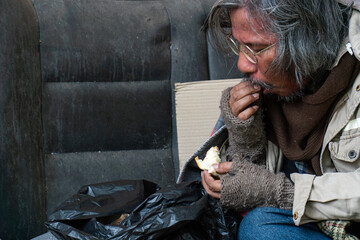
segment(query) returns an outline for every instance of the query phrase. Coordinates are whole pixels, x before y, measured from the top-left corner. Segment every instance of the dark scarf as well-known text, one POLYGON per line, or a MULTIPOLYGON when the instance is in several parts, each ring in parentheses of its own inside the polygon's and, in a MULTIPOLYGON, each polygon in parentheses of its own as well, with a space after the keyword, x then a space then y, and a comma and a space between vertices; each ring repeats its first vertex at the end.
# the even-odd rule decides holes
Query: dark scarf
POLYGON ((342 97, 351 83, 353 83, 360 70, 360 63, 353 55, 345 54, 341 59, 338 65, 329 74, 322 85, 315 93, 305 96, 297 101, 290 103, 282 102, 278 102, 274 96, 265 96, 265 105, 267 109, 268 139, 279 146, 286 158, 293 161, 311 161, 313 169, 317 175, 321 175, 320 162, 320 152, 325 131, 334 106, 338 100, 342 97))

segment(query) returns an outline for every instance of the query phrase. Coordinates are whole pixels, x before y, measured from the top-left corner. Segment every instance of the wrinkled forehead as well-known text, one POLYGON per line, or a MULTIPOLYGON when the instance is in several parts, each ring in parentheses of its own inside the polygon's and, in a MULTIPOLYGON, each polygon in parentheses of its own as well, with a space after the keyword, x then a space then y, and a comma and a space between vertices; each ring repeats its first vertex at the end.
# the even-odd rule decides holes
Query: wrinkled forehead
POLYGON ((255 30, 260 33, 265 33, 266 31, 266 27, 265 26, 259 17, 253 13, 249 13, 246 8, 234 8, 230 10, 230 17, 231 23, 233 28, 240 28, 244 30, 255 30))
POLYGON ((230 10, 230 17, 232 29, 232 31, 236 31, 239 30, 242 32, 253 32, 260 36, 263 36, 267 38, 271 37, 276 39, 276 34, 270 32, 268 27, 266 27, 264 23, 257 15, 253 13, 249 13, 245 8, 235 8, 230 10))

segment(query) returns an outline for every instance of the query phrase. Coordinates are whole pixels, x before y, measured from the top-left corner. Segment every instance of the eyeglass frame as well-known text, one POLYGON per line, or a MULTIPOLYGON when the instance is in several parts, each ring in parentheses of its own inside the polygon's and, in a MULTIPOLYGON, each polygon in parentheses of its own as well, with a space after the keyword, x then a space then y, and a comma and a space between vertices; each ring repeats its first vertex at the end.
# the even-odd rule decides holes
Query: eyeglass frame
POLYGON ((258 63, 257 56, 258 55, 263 52, 264 52, 272 47, 276 45, 276 43, 272 44, 265 48, 257 52, 256 52, 247 45, 245 44, 240 44, 239 42, 239 46, 234 40, 233 41, 232 34, 228 34, 227 36, 226 34, 226 41, 231 50, 237 55, 239 55, 240 50, 244 55, 251 63, 256 64, 258 63), (251 56, 249 56, 247 52, 245 52, 244 48, 245 48, 253 55, 254 59, 251 58, 251 56))

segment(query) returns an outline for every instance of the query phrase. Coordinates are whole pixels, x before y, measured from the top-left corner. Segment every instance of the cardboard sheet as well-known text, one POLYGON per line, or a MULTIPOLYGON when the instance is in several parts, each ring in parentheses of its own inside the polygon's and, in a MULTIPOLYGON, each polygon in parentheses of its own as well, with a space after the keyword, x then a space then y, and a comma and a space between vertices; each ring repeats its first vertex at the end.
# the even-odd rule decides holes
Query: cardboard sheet
POLYGON ((235 85, 241 81, 241 79, 228 79, 226 80, 221 80, 199 81, 175 84, 175 101, 176 113, 177 131, 179 155, 179 166, 181 170, 183 165, 188 159, 209 137, 220 115, 220 109, 219 109, 221 93, 224 89, 235 85))

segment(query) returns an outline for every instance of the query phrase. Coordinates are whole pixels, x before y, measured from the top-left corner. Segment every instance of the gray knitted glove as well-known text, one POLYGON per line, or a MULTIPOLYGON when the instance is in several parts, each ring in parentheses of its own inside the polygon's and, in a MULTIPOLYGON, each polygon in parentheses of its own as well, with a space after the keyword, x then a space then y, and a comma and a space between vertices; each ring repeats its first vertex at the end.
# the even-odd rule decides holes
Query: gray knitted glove
POLYGON ((259 105, 258 111, 247 120, 241 120, 234 116, 230 108, 229 103, 230 93, 231 87, 223 91, 221 100, 220 102, 221 114, 229 133, 229 148, 227 151, 228 158, 227 161, 232 161, 234 154, 240 154, 241 158, 248 161, 254 162, 258 164, 265 164, 265 147, 266 139, 264 127, 263 125, 261 101, 259 100, 255 103, 259 105))
POLYGON ((234 161, 228 174, 220 176, 221 182, 221 196, 220 201, 223 207, 233 209, 239 212, 257 207, 275 207, 288 210, 292 209, 293 198, 294 194, 294 188, 291 182, 286 178, 285 174, 281 173, 276 175, 266 170, 264 166, 260 166, 256 164, 246 161, 236 160, 238 161, 234 161))

